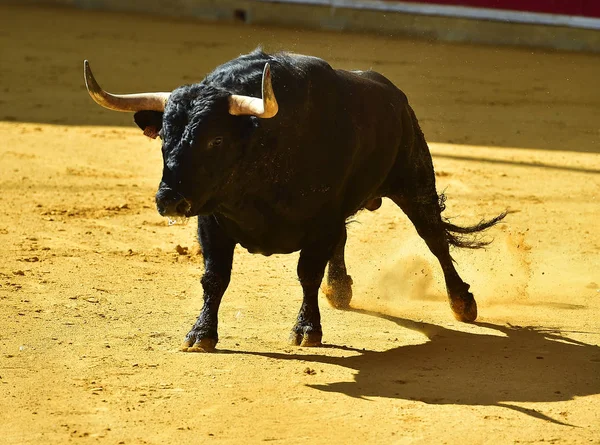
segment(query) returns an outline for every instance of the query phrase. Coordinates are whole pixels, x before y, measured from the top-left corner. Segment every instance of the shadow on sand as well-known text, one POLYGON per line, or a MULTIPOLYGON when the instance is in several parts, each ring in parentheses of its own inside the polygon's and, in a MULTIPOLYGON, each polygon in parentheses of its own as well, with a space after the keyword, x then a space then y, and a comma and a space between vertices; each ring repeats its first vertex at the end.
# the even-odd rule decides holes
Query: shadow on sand
POLYGON ((554 165, 536 162, 523 162, 507 160, 503 160, 479 157, 476 157, 442 154, 437 153, 433 155, 434 158, 443 158, 464 161, 471 161, 480 162, 503 165, 507 165, 523 167, 529 167, 550 169, 562 171, 567 171, 579 173, 600 174, 600 169, 594 168, 579 167, 573 166, 554 165))
POLYGON ((553 402, 570 400, 578 396, 600 394, 600 347, 571 339, 554 330, 534 327, 504 326, 488 323, 476 323, 476 325, 496 331, 498 335, 477 334, 452 330, 429 323, 415 321, 379 313, 355 309, 356 312, 389 320, 402 327, 423 333, 429 340, 423 344, 397 347, 383 352, 356 350, 360 355, 348 357, 335 357, 312 354, 250 353, 276 359, 339 365, 356 371, 354 382, 338 382, 325 385, 308 385, 318 390, 342 393, 352 397, 381 397, 420 401, 430 404, 454 404, 504 407, 557 424, 575 426, 550 417, 536 410, 514 405, 509 402, 553 402))

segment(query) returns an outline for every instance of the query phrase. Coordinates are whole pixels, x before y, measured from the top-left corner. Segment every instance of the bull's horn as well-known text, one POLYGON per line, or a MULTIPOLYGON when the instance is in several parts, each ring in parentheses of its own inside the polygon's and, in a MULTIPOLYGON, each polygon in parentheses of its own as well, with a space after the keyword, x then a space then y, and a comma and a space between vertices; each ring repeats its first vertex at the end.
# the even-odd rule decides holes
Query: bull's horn
POLYGON ((113 110, 127 112, 132 112, 146 110, 158 111, 163 112, 170 93, 166 92, 141 93, 135 94, 114 95, 105 91, 99 86, 94 77, 90 68, 88 61, 84 59, 84 76, 87 89, 90 95, 95 102, 104 107, 113 110))
POLYGON ((229 98, 229 113, 232 115, 253 115, 260 118, 272 118, 278 113, 278 106, 272 86, 270 64, 266 63, 263 71, 262 82, 262 98, 256 98, 248 96, 238 95, 231 95, 229 98))

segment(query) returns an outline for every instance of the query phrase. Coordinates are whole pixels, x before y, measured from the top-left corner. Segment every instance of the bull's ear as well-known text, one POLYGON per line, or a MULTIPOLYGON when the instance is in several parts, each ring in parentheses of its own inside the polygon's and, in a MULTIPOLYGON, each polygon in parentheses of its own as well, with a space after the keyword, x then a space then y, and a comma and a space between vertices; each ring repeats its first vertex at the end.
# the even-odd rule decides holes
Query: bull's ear
POLYGON ((163 113, 158 111, 142 110, 144 111, 139 111, 134 114, 134 120, 137 125, 142 129, 145 135, 153 139, 157 138, 162 127, 162 123, 163 113))

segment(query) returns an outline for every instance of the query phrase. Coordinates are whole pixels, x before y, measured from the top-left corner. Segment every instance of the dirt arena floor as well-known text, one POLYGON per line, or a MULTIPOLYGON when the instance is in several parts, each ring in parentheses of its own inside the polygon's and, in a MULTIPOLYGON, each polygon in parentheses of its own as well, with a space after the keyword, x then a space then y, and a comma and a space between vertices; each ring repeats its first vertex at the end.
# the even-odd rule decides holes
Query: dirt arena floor
POLYGON ((373 36, 200 23, 62 9, 34 9, 0 6, 0 245, 0 419, 2 444, 106 443, 111 444, 222 443, 533 444, 600 444, 600 56, 529 49, 444 44, 373 36), (486 251, 454 251, 460 273, 471 285, 479 304, 480 319, 474 324, 456 323, 447 304, 440 268, 405 216, 388 201, 378 212, 358 214, 349 231, 348 262, 354 285, 353 311, 332 310, 321 298, 325 347, 315 349, 288 346, 287 338, 300 305, 301 291, 295 273, 297 255, 262 257, 237 249, 232 282, 220 308, 220 341, 217 354, 181 353, 178 348, 200 309, 202 264, 193 224, 169 226, 155 211, 154 198, 162 167, 159 142, 146 139, 133 124, 131 115, 109 112, 92 103, 82 81, 82 59, 89 59, 101 84, 110 91, 166 90, 200 79, 215 66, 259 45, 269 50, 285 49, 324 57, 336 67, 378 70, 389 77, 409 95, 434 154, 439 189, 448 193, 447 215, 467 224, 509 208, 517 211, 489 234, 496 240, 486 251))

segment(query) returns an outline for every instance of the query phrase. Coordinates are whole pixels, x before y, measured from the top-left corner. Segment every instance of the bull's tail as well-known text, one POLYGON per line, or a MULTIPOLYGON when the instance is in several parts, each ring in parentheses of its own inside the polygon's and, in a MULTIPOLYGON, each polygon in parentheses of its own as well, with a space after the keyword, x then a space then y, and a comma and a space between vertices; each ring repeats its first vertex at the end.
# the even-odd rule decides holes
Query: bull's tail
MULTIPOLYGON (((493 240, 483 240, 476 235, 494 226, 504 219, 511 212, 507 210, 503 212, 495 217, 488 220, 483 219, 477 224, 469 226, 460 226, 453 224, 446 218, 442 218, 442 223, 446 234, 446 238, 449 244, 457 247, 475 249, 482 248, 490 244, 493 240)), ((444 194, 440 194, 439 199, 440 209, 443 211, 445 207, 444 203, 446 198, 444 194)))
POLYGON ((475 249, 484 247, 490 244, 492 240, 482 240, 473 235, 477 234, 499 223, 509 212, 506 211, 491 219, 487 220, 482 220, 477 224, 470 226, 458 226, 453 224, 446 220, 443 220, 443 224, 445 231, 447 240, 449 244, 457 247, 475 249))

